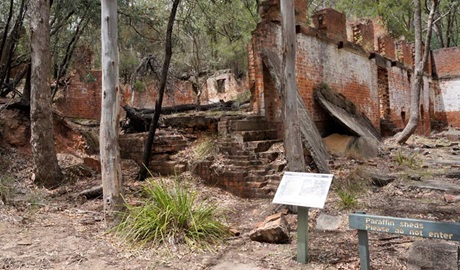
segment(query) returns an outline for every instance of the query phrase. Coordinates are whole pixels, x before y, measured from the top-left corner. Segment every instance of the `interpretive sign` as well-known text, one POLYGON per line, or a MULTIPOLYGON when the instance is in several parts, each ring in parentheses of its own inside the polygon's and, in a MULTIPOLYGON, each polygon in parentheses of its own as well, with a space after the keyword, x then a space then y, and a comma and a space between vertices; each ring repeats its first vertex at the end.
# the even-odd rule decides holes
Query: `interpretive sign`
POLYGON ((285 172, 273 200, 273 203, 290 205, 317 208, 323 208, 329 191, 333 176, 332 174, 317 174, 311 173, 289 172, 285 172))
POLYGON ((308 263, 308 217, 309 207, 318 208, 323 208, 326 200, 333 176, 332 174, 320 174, 296 172, 285 172, 272 202, 274 203, 299 206, 297 210, 298 214, 297 243, 297 261, 301 263, 308 263))
POLYGON ((364 213, 355 213, 349 215, 349 227, 358 230, 359 251, 360 255, 361 269, 364 270, 370 269, 369 260, 368 238, 367 231, 397 234, 429 238, 456 241, 460 241, 460 223, 452 223, 428 221, 426 220, 410 219, 382 216, 367 215, 364 213))

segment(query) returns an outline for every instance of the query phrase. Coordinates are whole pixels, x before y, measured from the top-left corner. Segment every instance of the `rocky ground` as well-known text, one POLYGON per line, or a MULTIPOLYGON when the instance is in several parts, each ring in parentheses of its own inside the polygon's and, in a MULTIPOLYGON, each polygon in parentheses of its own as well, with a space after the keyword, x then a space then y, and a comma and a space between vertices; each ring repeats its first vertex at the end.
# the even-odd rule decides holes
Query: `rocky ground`
MULTIPOLYGON (((460 149, 458 135, 453 134, 434 134, 428 138, 415 136, 403 147, 395 145, 390 138, 386 140, 381 153, 377 158, 362 160, 350 157, 336 157, 329 161, 335 178, 324 209, 314 209, 310 211, 309 226, 309 263, 305 265, 296 262, 296 214, 288 213, 286 218, 291 228, 291 241, 286 244, 270 244, 251 241, 248 234, 256 225, 270 215, 280 211, 280 207, 271 203, 271 199, 242 199, 216 188, 205 186, 201 180, 186 173, 182 177, 200 191, 202 197, 220 204, 230 227, 240 232, 238 236, 231 237, 221 246, 215 247, 215 252, 193 251, 178 245, 172 249, 159 249, 137 248, 123 242, 107 229, 102 218, 102 203, 101 199, 85 200, 78 196, 80 191, 100 184, 100 175, 93 171, 86 172, 73 169, 83 161, 73 154, 64 152, 59 155, 60 163, 71 181, 53 191, 36 188, 30 179, 32 165, 30 150, 25 147, 1 147, 0 172, 3 194, 0 209, 0 269, 214 269, 218 270, 231 269, 359 269, 358 242, 356 231, 348 229, 347 215, 356 210, 372 214, 452 222, 458 221, 460 184, 460 149)), ((406 269, 407 251, 417 238, 404 236, 370 233, 371 269, 406 269)), ((123 171, 127 198, 132 198, 141 184, 134 181, 137 169, 136 165, 129 161, 123 161, 123 171)))

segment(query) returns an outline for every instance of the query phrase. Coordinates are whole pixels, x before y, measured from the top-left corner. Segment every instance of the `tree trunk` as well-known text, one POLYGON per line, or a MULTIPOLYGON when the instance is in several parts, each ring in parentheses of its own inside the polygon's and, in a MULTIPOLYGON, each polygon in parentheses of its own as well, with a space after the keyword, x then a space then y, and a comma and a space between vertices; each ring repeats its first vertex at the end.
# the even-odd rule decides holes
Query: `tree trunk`
POLYGON ((110 227, 119 221, 119 214, 123 209, 122 186, 121 162, 118 141, 119 135, 118 131, 119 127, 118 115, 120 110, 119 102, 119 66, 117 16, 117 0, 101 0, 101 30, 102 54, 101 58, 102 72, 102 97, 100 127, 100 134, 99 138, 100 146, 101 169, 103 189, 104 210, 105 220, 110 227))
POLYGON ((149 132, 143 155, 143 165, 140 166, 140 171, 138 177, 139 180, 145 180, 148 172, 147 168, 149 165, 151 159, 153 143, 155 137, 155 133, 158 125, 159 117, 160 117, 163 98, 167 81, 169 67, 172 55, 172 34, 174 22, 178 5, 179 5, 180 0, 174 0, 169 19, 167 28, 165 50, 165 58, 163 66, 159 91, 159 95, 156 101, 154 115, 149 127, 149 132))
POLYGON ((51 56, 50 51, 50 28, 49 23, 50 9, 49 0, 37 0, 31 2, 31 17, 30 21, 31 43, 31 141, 34 163, 35 184, 48 188, 55 188, 62 182, 63 176, 58 163, 55 149, 51 107, 50 96, 50 83, 49 85, 51 56))
POLYGON ((433 23, 433 17, 438 5, 438 0, 432 0, 431 8, 429 16, 426 36, 425 41, 425 49, 423 53, 422 32, 421 0, 414 0, 415 7, 414 9, 415 49, 414 76, 411 86, 411 102, 410 117, 408 123, 402 132, 397 134, 395 137, 397 143, 404 144, 416 130, 419 122, 420 110, 420 98, 423 85, 423 79, 424 69, 426 65, 430 51, 430 46, 433 23))
POLYGON ((297 96, 296 94, 297 90, 295 65, 296 55, 296 35, 295 26, 294 5, 293 0, 281 0, 282 33, 283 47, 282 69, 283 73, 281 86, 282 92, 282 99, 284 135, 284 145, 287 163, 287 167, 289 171, 301 172, 305 171, 305 161, 303 153, 302 140, 301 141, 299 122, 297 96))

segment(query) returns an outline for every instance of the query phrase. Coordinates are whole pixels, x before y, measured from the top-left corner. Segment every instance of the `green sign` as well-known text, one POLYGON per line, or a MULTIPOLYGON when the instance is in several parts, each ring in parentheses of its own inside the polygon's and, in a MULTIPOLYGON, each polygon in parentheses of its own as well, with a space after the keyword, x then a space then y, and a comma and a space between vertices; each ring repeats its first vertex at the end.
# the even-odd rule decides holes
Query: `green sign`
POLYGON ((398 218, 393 217, 377 216, 362 214, 351 214, 349 217, 349 227, 354 229, 379 232, 405 235, 455 241, 460 241, 460 223, 452 223, 438 222, 422 220, 398 218))
POLYGON ((460 223, 454 223, 438 222, 423 220, 399 218, 383 216, 366 215, 365 213, 355 213, 349 215, 349 227, 358 230, 358 240, 361 270, 370 270, 370 259, 368 241, 368 231, 397 234, 429 238, 456 241, 460 241, 460 223))

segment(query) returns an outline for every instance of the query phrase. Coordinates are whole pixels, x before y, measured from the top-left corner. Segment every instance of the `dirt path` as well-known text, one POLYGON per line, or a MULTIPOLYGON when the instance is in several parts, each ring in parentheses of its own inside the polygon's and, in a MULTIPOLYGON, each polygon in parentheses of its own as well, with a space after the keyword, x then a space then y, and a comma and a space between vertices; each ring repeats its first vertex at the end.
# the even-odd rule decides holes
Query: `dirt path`
MULTIPOLYGON (((415 152, 417 166, 413 168, 396 162, 398 151, 387 152, 378 158, 364 161, 342 158, 333 160, 334 182, 324 209, 311 210, 309 224, 310 235, 309 248, 310 264, 304 265, 296 263, 296 216, 292 214, 286 216, 291 226, 291 243, 280 245, 255 242, 247 237, 256 224, 276 210, 270 199, 241 199, 219 189, 205 186, 199 181, 194 182, 201 196, 218 203, 225 210, 229 225, 240 231, 241 235, 230 239, 213 253, 192 251, 180 247, 172 252, 161 249, 155 250, 143 249, 131 250, 112 234, 106 232, 102 218, 102 200, 78 201, 74 195, 85 188, 101 183, 98 177, 78 179, 61 190, 51 192, 36 189, 31 183, 17 190, 19 196, 8 205, 0 205, 0 269, 164 269, 209 270, 316 269, 359 269, 359 263, 356 231, 348 229, 347 215, 355 209, 373 214, 444 221, 457 221, 460 211, 460 202, 447 203, 443 197, 451 192, 447 191, 416 187, 410 183, 431 180, 459 185, 459 179, 445 176, 459 171, 460 157, 452 151, 459 148, 450 144, 431 147, 439 143, 432 140, 404 149, 406 158, 415 152), (344 209, 342 200, 337 194, 338 189, 355 181, 370 180, 359 176, 361 172, 369 170, 394 176, 397 180, 384 187, 367 186, 357 196, 357 204, 349 209, 344 209), (339 217, 341 222, 337 229, 330 231, 315 230, 317 217, 321 214, 327 214, 339 217), (436 160, 449 160, 453 162, 436 162, 436 160)), ((370 237, 371 261, 372 269, 405 269, 407 250, 417 238, 371 233, 370 237)), ((15 154, 11 171, 17 180, 30 173, 30 162, 15 154)), ((128 181, 126 188, 128 195, 132 196, 133 190, 138 189, 138 183, 128 181)), ((131 175, 125 170, 128 180, 131 175)))

